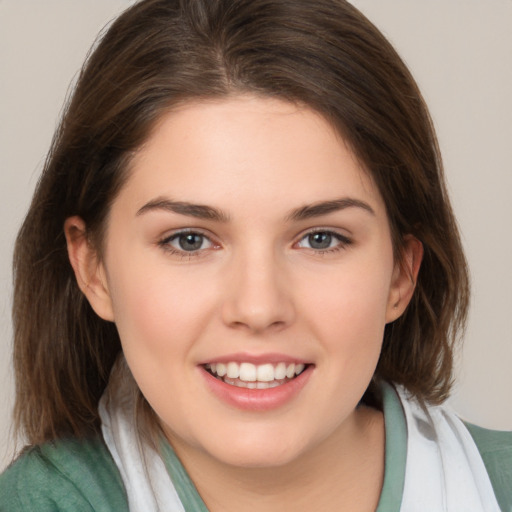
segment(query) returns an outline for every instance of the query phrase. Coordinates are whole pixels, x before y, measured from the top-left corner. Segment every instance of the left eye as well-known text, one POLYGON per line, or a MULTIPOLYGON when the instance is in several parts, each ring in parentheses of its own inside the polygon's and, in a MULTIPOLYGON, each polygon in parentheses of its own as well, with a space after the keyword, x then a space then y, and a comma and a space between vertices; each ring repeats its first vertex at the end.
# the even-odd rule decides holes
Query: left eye
POLYGON ((213 246, 212 242, 204 235, 200 233, 190 232, 178 233, 165 240, 164 243, 179 251, 192 252, 210 248, 213 246))
POLYGON ((316 250, 325 250, 349 244, 350 242, 347 238, 337 233, 326 231, 317 231, 308 234, 301 239, 298 244, 299 247, 308 248, 316 250))

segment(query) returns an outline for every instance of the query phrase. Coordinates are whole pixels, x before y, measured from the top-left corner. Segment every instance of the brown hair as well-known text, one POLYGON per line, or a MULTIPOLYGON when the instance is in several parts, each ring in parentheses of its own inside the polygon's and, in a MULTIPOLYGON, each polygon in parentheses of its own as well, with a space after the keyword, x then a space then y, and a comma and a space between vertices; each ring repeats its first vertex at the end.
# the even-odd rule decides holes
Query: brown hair
POLYGON ((162 114, 179 101, 248 92, 307 105, 327 118, 341 133, 375 181, 386 204, 398 259, 405 234, 415 235, 424 244, 424 257, 413 299, 402 318, 387 326, 376 377, 400 383, 420 398, 440 403, 447 395, 451 384, 453 347, 465 320, 468 302, 468 276, 459 236, 444 184, 441 159, 429 114, 414 80, 390 44, 368 20, 345 0, 145 0, 131 7, 112 24, 86 62, 55 137, 29 211, 17 239, 14 259, 15 287, 13 317, 15 334, 14 353, 17 388, 15 415, 18 427, 22 427, 31 444, 68 435, 83 436, 99 431, 97 405, 121 345, 115 326, 97 317, 78 288, 67 256, 63 220, 77 214, 85 220, 90 238, 101 248, 102 232, 110 206, 123 182, 131 156, 143 143, 162 114))

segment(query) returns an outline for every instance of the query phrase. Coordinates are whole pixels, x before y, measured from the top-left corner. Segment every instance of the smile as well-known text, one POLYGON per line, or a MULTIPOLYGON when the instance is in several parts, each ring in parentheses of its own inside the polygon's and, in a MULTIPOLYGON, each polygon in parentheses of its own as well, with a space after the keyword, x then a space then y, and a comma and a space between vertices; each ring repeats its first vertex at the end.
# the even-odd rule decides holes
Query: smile
POLYGON ((277 387, 287 383, 294 379, 304 371, 307 365, 300 363, 290 363, 280 362, 276 364, 269 363, 257 365, 247 362, 238 363, 236 362, 228 362, 226 363, 210 363, 205 365, 205 369, 213 376, 227 384, 237 387, 251 389, 267 389, 277 387))

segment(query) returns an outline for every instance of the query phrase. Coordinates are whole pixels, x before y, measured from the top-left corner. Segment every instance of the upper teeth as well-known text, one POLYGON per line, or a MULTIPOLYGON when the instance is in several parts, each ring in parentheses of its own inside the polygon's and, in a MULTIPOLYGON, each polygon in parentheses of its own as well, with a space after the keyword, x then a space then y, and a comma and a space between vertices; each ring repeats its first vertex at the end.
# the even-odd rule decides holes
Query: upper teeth
POLYGON ((214 374, 220 377, 226 376, 231 379, 239 379, 248 382, 270 382, 276 380, 282 380, 286 378, 292 378, 296 375, 300 374, 305 368, 305 364, 297 364, 291 363, 289 364, 282 362, 275 365, 269 363, 260 365, 256 365, 246 362, 241 363, 233 362, 228 362, 227 364, 221 363, 215 363, 207 364, 206 367, 214 374))

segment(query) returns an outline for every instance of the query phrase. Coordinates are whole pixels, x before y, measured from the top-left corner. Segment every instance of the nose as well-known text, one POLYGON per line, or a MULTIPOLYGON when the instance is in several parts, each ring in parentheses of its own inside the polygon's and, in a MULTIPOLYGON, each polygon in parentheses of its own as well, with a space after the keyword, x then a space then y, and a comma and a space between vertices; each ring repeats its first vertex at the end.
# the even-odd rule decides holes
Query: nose
POLYGON ((292 298, 292 291, 284 265, 271 250, 265 252, 260 250, 234 258, 231 263, 226 284, 225 295, 222 312, 223 320, 228 326, 256 333, 260 333, 269 330, 278 330, 284 328, 292 323, 295 317, 295 310, 292 298))

